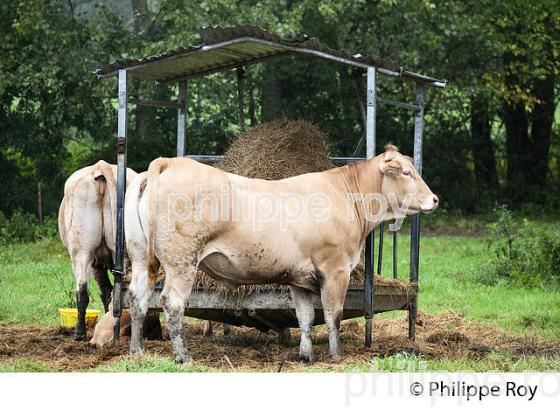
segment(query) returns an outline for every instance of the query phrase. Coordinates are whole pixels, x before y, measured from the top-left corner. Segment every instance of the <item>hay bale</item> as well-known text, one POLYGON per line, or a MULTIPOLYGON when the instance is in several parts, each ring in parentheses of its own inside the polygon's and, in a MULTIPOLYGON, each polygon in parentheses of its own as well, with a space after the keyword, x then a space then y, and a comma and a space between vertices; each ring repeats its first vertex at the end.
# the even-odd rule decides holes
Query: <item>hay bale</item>
POLYGON ((330 150, 325 138, 319 128, 309 122, 298 120, 290 120, 286 118, 252 127, 246 132, 242 134, 230 145, 223 158, 216 166, 224 171, 251 178, 257 178, 271 180, 276 180, 307 173, 327 170, 334 167, 329 158, 330 150))

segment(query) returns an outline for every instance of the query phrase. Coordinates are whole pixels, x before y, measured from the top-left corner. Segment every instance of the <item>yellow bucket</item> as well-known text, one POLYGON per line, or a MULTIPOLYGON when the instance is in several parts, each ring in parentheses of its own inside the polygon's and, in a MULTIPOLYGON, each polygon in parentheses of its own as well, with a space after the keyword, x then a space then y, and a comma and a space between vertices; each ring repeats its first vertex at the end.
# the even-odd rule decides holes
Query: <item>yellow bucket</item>
MULTIPOLYGON (((60 308, 59 311, 61 323, 62 326, 68 328, 74 328, 77 322, 78 312, 76 308, 60 308)), ((87 309, 85 321, 88 328, 93 328, 97 322, 100 315, 100 311, 96 309, 87 309)))

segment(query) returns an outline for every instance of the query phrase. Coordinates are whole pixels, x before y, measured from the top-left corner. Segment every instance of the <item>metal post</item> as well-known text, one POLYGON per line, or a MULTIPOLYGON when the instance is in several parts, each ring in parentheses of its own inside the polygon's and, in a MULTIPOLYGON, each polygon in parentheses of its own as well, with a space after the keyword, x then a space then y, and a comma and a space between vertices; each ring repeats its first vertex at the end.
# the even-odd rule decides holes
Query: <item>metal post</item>
POLYGON ((366 99, 367 103, 366 112, 366 150, 367 158, 369 159, 373 158, 375 154, 376 134, 376 67, 369 67, 367 71, 367 95, 366 99))
MULTIPOLYGON (((397 261, 397 229, 393 230, 393 278, 396 279, 398 278, 397 261)), ((395 226, 397 222, 395 219, 395 226)))
MULTIPOLYGON (((365 346, 370 348, 372 339, 372 324, 374 300, 375 291, 374 286, 374 232, 372 231, 368 236, 366 240, 365 259, 364 298, 365 296, 364 307, 364 316, 366 321, 365 332, 365 346)), ((366 151, 368 160, 373 158, 375 153, 376 131, 376 90, 375 86, 376 80, 376 67, 368 67, 367 72, 367 81, 366 134, 366 151)))
POLYGON ((244 115, 244 107, 243 80, 246 75, 244 69, 240 66, 237 70, 237 92, 238 96, 239 114, 239 125, 242 132, 246 131, 245 130, 244 115))
POLYGON ((365 255, 365 261, 364 306, 364 316, 366 320, 365 335, 365 346, 370 348, 372 340, 372 322, 373 314, 374 292, 374 274, 373 270, 374 262, 374 234, 373 232, 366 238, 365 255))
MULTIPOLYGON (((421 83, 417 83, 416 94, 416 103, 419 108, 415 113, 414 124, 414 165, 421 176, 422 171, 422 144, 423 132, 424 110, 424 85, 421 83)), ((410 283, 418 283, 419 273, 419 256, 420 234, 420 214, 412 216, 411 237, 410 260, 410 283)), ((417 295, 411 301, 408 306, 409 314, 409 338, 415 339, 415 321, 417 313, 417 295)))
POLYGON ((179 82, 178 87, 178 102, 179 106, 178 110, 177 133, 177 157, 184 157, 186 152, 185 130, 186 114, 186 110, 187 90, 188 84, 186 80, 179 82))
POLYGON ((382 267, 383 247, 384 226, 384 224, 382 221, 379 226, 379 241, 377 262, 377 273, 378 275, 382 275, 382 267))
POLYGON ((120 326, 122 287, 122 283, 124 272, 124 245, 125 241, 124 232, 124 207, 126 183, 126 170, 127 166, 126 149, 127 127, 127 70, 121 69, 118 76, 118 120, 117 147, 117 203, 115 253, 115 260, 113 272, 114 279, 113 300, 113 315, 115 318, 115 323, 113 331, 113 339, 118 338, 120 334, 120 326))

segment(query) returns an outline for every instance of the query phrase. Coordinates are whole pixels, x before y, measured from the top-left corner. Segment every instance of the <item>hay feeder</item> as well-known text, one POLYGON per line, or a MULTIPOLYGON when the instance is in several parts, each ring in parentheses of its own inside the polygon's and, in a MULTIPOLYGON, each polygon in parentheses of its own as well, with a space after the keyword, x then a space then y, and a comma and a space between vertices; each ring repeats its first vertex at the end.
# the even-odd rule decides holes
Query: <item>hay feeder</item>
MULTIPOLYGON (((424 94, 426 86, 444 88, 447 82, 411 72, 390 60, 365 57, 330 48, 316 39, 286 40, 254 26, 238 26, 229 28, 209 27, 201 29, 202 45, 177 49, 141 59, 129 59, 116 62, 96 71, 98 78, 118 76, 117 189, 116 246, 113 310, 116 318, 115 335, 119 334, 121 308, 127 304, 126 290, 123 286, 124 256, 124 199, 126 182, 127 110, 129 104, 177 109, 177 156, 185 156, 185 127, 187 96, 187 84, 190 79, 218 72, 235 70, 237 74, 237 89, 240 128, 244 131, 243 82, 245 66, 285 57, 313 57, 345 66, 354 71, 354 77, 364 129, 364 133, 357 145, 355 153, 361 152, 365 140, 365 157, 355 156, 330 158, 336 165, 371 158, 375 155, 376 139, 376 110, 379 103, 414 111, 414 165, 421 173, 422 163, 422 141, 424 114, 424 94), (127 80, 130 75, 139 80, 154 81, 159 84, 178 84, 178 99, 174 102, 133 99, 128 97, 127 80), (412 81, 417 89, 415 103, 406 103, 378 98, 376 94, 376 79, 379 74, 412 81), (364 75, 367 81, 365 102, 360 96, 361 79, 364 75)), ((344 318, 366 317, 365 345, 371 346, 371 320, 374 313, 395 310, 407 310, 409 318, 409 337, 414 338, 417 309, 417 292, 420 236, 420 215, 412 217, 409 284, 404 286, 383 285, 380 276, 374 274, 374 231, 367 239, 365 249, 365 268, 363 284, 350 286, 344 306, 344 318)), ((252 326, 264 330, 280 330, 297 325, 293 303, 288 292, 281 288, 235 297, 208 287, 197 287, 192 293, 186 315, 238 325, 252 326)), ((380 239, 376 272, 381 274, 381 260, 383 249, 383 224, 378 228, 380 239)), ((193 159, 208 163, 217 163, 222 157, 213 155, 189 155, 193 159)), ((315 301, 316 315, 315 324, 324 323, 319 297, 315 301)), ((151 309, 160 309, 159 299, 161 288, 155 292, 150 304, 151 309)), ((396 254, 397 236, 393 233, 393 274, 396 280, 396 254)))

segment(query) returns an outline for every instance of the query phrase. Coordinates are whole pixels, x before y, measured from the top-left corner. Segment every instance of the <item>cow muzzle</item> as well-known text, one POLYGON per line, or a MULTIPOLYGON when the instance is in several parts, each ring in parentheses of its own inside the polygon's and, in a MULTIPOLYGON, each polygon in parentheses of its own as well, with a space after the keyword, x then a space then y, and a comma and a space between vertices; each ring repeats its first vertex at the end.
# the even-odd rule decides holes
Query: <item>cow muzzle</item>
POLYGON ((433 212, 438 208, 439 204, 439 198, 435 195, 431 194, 424 199, 421 204, 421 211, 424 213, 429 213, 433 212))

